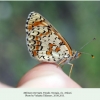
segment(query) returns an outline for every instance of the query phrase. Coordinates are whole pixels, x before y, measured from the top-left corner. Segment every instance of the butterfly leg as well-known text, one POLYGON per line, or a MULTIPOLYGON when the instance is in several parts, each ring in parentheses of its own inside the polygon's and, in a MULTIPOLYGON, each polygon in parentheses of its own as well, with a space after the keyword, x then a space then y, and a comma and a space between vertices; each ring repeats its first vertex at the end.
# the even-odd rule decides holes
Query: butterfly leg
POLYGON ((69 78, 71 76, 72 68, 73 68, 73 64, 69 63, 67 64, 71 65, 70 71, 69 74, 69 78))
MULTIPOLYGON (((65 58, 59 62, 58 65, 65 65, 64 64, 64 62, 68 59, 65 58)), ((62 66, 62 67, 63 67, 64 66, 62 66)))

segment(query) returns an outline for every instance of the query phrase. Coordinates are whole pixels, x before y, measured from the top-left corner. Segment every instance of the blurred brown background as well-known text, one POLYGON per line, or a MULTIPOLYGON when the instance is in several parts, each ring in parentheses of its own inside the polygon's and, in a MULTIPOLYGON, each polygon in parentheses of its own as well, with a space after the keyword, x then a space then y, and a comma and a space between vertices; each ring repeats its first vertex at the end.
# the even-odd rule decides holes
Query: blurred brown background
MULTIPOLYGON (((78 59, 72 62, 74 66, 71 78, 74 80, 83 87, 86 88, 99 88, 100 86, 100 63, 99 58, 100 54, 99 49, 100 51, 100 3, 99 1, 95 2, 95 1, 91 2, 85 1, 77 1, 73 2, 65 1, 60 1, 56 2, 52 1, 23 1, 16 1, 8 2, 10 1, 6 2, 0 2, 0 81, 4 83, 12 86, 16 86, 18 82, 24 74, 37 64, 36 60, 32 59, 29 54, 27 49, 26 42, 25 24, 27 16, 31 11, 35 11, 43 15, 62 35, 69 43, 73 49, 78 50, 86 43, 91 40, 96 36, 97 40, 92 42, 82 49, 81 51, 89 53, 95 55, 95 59, 93 59, 89 56, 84 54, 78 59)), ((63 69, 66 74, 68 74, 70 67, 69 65, 64 65, 63 69)))

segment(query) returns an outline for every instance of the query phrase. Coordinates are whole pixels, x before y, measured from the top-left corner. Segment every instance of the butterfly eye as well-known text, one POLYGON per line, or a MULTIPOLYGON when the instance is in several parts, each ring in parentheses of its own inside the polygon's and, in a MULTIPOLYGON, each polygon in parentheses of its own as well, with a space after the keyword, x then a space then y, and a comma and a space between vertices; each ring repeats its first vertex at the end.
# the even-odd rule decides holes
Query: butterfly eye
POLYGON ((79 58, 81 56, 81 52, 80 54, 79 52, 77 57, 79 58))

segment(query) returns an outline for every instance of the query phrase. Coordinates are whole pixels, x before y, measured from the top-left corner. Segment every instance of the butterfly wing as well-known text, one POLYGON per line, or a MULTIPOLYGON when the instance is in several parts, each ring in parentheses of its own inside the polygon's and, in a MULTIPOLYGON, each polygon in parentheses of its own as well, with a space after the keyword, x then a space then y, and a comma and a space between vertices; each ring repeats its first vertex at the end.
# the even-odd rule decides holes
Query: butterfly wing
POLYGON ((72 55, 72 51, 70 46, 69 45, 64 39, 51 24, 42 16, 38 13, 34 12, 31 12, 28 16, 27 20, 26 21, 26 40, 29 52, 30 52, 30 55, 40 61, 47 62, 58 62, 62 60, 65 56, 66 54, 66 56, 70 56, 72 55))

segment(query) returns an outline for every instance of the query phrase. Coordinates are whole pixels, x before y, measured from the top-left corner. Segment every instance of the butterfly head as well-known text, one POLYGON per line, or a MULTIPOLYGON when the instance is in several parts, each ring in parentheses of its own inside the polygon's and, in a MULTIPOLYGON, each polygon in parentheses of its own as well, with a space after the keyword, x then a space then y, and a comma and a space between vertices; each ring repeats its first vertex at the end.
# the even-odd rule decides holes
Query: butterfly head
POLYGON ((72 53, 72 59, 76 59, 80 57, 81 55, 81 53, 77 51, 73 50, 72 53))

